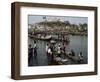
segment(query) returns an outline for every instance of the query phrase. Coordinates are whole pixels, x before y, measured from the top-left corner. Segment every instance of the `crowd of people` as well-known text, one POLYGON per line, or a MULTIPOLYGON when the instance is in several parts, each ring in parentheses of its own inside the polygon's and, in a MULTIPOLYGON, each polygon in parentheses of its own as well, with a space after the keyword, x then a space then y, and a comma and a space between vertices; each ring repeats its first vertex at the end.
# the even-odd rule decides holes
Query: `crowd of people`
MULTIPOLYGON (((51 62, 53 62, 55 57, 57 57, 61 58, 65 56, 66 54, 66 49, 67 45, 64 43, 63 42, 58 44, 55 46, 55 43, 50 43, 50 42, 46 44, 46 51, 45 49, 46 53, 48 62, 49 65, 53 63, 51 62)), ((37 45, 36 41, 34 41, 34 45, 29 44, 28 53, 28 62, 31 63, 29 62, 33 59, 37 59, 37 45)), ((80 51, 78 58, 79 56, 79 61, 78 62, 82 61, 83 59, 82 51, 81 53, 80 51)), ((72 50, 70 51, 69 55, 74 56, 75 56, 75 54, 74 50, 70 49, 72 50)))
MULTIPOLYGON (((67 45, 66 44, 62 42, 62 43, 59 44, 55 46, 54 44, 48 43, 46 46, 46 52, 48 60, 48 64, 51 64, 54 60, 55 62, 54 58, 56 57, 63 58, 65 57, 66 59, 66 54, 70 55, 71 57, 75 57, 76 55, 73 49, 72 48, 69 52, 69 54, 66 50, 67 45)), ((79 63, 83 61, 83 55, 81 51, 78 56, 78 58, 77 62, 79 63)))
POLYGON ((51 64, 54 60, 55 57, 60 57, 65 54, 66 49, 65 51, 66 47, 66 46, 63 42, 61 46, 61 44, 58 44, 56 47, 55 44, 49 43, 46 45, 46 52, 48 60, 48 64, 51 64))

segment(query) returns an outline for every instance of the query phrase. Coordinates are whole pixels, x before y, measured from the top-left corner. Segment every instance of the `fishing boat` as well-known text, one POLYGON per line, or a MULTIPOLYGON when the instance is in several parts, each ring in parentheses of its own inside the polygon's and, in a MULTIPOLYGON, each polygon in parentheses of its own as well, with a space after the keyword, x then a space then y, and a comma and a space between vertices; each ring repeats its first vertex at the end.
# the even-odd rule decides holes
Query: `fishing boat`
POLYGON ((74 57, 71 53, 71 52, 66 53, 62 54, 62 55, 66 56, 64 58, 60 57, 57 56, 57 52, 55 52, 54 57, 54 62, 58 65, 62 65, 66 63, 66 65, 69 61, 70 60, 74 62, 76 64, 80 64, 84 63, 83 59, 84 60, 83 56, 80 57, 79 55, 74 55, 74 57))
POLYGON ((28 35, 29 37, 34 39, 41 40, 45 40, 43 41, 50 40, 51 40, 52 37, 50 36, 44 36, 46 37, 42 36, 40 37, 33 35, 28 35))
POLYGON ((51 35, 48 35, 44 37, 43 35, 40 39, 43 40, 51 40, 52 36, 51 38, 51 35))
POLYGON ((64 65, 66 61, 67 63, 68 61, 67 57, 66 59, 64 59, 60 57, 55 57, 53 61, 50 63, 53 65, 64 65))
POLYGON ((79 57, 81 56, 77 55, 73 56, 72 54, 68 52, 67 54, 66 52, 66 56, 72 60, 73 61, 79 63, 83 63, 83 56, 79 57))

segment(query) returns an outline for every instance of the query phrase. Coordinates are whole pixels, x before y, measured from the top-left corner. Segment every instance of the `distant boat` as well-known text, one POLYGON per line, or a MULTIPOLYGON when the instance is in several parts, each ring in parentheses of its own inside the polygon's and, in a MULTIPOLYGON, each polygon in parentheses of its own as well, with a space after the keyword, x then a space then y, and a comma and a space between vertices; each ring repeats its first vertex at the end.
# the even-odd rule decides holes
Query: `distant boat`
POLYGON ((55 40, 52 40, 49 42, 53 44, 57 42, 55 40))
POLYGON ((70 42, 69 38, 68 37, 65 39, 57 38, 50 35, 42 36, 37 36, 30 34, 27 35, 31 38, 32 38, 40 40, 44 40, 44 41, 48 40, 46 41, 50 40, 48 41, 53 40, 50 42, 55 41, 64 41, 68 43, 70 42))
POLYGON ((52 38, 51 35, 48 35, 44 37, 41 37, 41 39, 46 40, 50 40, 52 38))
POLYGON ((40 37, 33 35, 27 35, 31 38, 32 38, 40 40, 51 40, 52 37, 50 36, 44 36, 46 37, 42 36, 40 37))

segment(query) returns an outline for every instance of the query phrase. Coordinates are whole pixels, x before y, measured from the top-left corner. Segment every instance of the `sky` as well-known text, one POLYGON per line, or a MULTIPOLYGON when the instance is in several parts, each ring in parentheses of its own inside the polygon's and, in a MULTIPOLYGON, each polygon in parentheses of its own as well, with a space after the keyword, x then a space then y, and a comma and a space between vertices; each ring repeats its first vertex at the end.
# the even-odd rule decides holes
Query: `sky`
MULTIPOLYGON (((84 24, 82 23, 88 23, 88 18, 86 17, 78 17, 64 16, 46 16, 46 19, 55 20, 56 19, 60 19, 66 21, 68 21, 72 24, 77 24, 78 25, 80 23, 84 24)), ((28 24, 33 24, 44 21, 45 19, 42 18, 45 16, 39 15, 41 16, 37 15, 29 15, 28 18, 28 24)))

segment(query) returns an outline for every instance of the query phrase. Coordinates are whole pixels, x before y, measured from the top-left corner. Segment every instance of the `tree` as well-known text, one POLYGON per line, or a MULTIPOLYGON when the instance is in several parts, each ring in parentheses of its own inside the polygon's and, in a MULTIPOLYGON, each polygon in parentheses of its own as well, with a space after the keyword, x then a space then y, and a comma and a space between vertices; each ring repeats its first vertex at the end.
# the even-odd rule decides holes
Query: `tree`
POLYGON ((83 24, 79 24, 79 26, 80 30, 79 28, 80 31, 85 31, 83 32, 87 31, 87 24, 85 23, 83 24))

